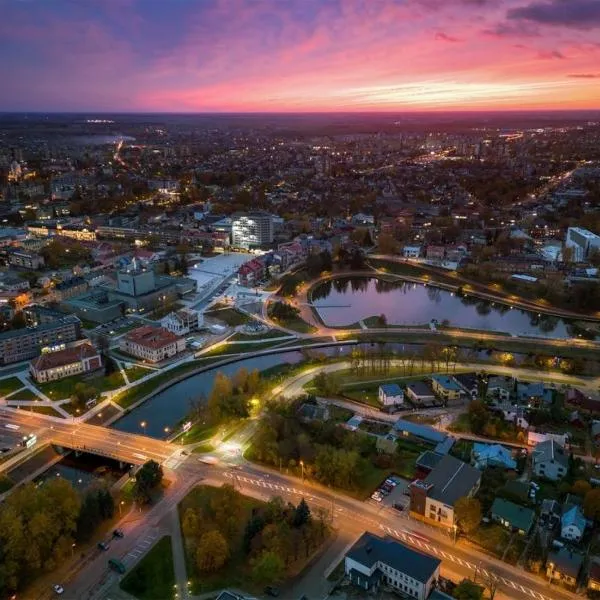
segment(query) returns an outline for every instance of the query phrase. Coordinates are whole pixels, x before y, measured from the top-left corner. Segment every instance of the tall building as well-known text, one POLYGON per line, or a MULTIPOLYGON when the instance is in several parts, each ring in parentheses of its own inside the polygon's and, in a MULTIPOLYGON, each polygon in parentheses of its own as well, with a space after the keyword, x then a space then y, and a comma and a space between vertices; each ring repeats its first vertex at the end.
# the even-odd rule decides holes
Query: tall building
POLYGON ((249 249, 264 246, 272 243, 274 238, 274 227, 273 216, 264 212, 254 212, 250 213, 237 214, 232 217, 232 245, 236 247, 249 249))
POLYGON ((569 227, 567 233, 565 243, 567 247, 572 249, 573 253, 572 260, 575 262, 583 262, 588 258, 593 249, 600 250, 600 236, 583 228, 575 227, 569 227))

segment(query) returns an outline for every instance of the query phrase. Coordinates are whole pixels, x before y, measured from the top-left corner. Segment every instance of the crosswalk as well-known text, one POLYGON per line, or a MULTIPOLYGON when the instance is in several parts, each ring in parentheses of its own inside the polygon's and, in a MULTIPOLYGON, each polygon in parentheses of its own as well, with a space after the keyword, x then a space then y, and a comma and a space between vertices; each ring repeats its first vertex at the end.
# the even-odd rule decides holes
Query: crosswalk
POLYGON ((380 524, 380 528, 387 534, 406 542, 442 559, 447 560, 473 571, 477 574, 487 578, 493 577, 506 586, 513 589, 518 592, 536 600, 551 600, 551 599, 536 591, 526 587, 514 581, 492 574, 478 565, 460 558, 448 552, 442 550, 429 540, 409 530, 396 530, 384 525, 380 524))
POLYGON ((307 500, 315 500, 314 496, 307 494, 306 490, 301 490, 294 487, 273 483, 260 479, 256 479, 233 473, 225 473, 224 476, 230 479, 235 479, 236 481, 263 488, 302 496, 307 500))

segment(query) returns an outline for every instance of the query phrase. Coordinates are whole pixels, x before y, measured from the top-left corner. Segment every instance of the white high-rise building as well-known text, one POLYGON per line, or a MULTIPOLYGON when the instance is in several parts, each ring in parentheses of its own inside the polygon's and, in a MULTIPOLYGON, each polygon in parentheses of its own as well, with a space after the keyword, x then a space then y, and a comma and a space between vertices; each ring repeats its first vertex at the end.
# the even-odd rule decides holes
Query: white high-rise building
POLYGON ((250 213, 237 214, 232 217, 232 245, 236 247, 249 249, 258 247, 272 243, 274 238, 274 227, 273 216, 265 212, 254 212, 250 213))
POLYGON ((567 247, 572 249, 573 253, 572 258, 573 262, 583 262, 588 258, 593 249, 600 250, 600 236, 583 228, 575 227, 569 227, 567 233, 565 243, 567 247))

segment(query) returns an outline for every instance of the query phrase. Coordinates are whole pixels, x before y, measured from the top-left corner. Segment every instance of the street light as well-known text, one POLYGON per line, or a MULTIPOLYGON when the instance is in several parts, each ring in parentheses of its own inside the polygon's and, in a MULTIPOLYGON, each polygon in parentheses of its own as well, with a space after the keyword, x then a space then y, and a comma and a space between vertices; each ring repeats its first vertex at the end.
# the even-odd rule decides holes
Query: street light
POLYGON ((144 433, 144 436, 146 433, 146 425, 147 425, 146 421, 142 421, 140 424, 141 427, 144 433))
POLYGON ((125 503, 122 499, 119 504, 119 513, 121 517, 122 515, 122 507, 125 503))
POLYGON ((302 460, 301 459, 300 463, 302 471, 302 482, 304 479, 304 464, 302 460))

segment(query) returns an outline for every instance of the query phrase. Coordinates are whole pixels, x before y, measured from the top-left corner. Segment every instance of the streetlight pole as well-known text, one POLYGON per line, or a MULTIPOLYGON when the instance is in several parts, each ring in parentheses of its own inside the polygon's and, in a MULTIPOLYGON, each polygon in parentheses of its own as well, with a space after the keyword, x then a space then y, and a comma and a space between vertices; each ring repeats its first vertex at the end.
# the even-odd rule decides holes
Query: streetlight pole
POLYGON ((302 476, 302 481, 304 481, 304 464, 302 460, 300 461, 302 476))
POLYGON ((122 507, 124 503, 124 502, 122 499, 119 504, 119 513, 121 517, 122 515, 122 507))
POLYGON ((140 424, 141 427, 143 431, 144 435, 146 435, 146 425, 147 425, 146 421, 142 421, 140 424))

